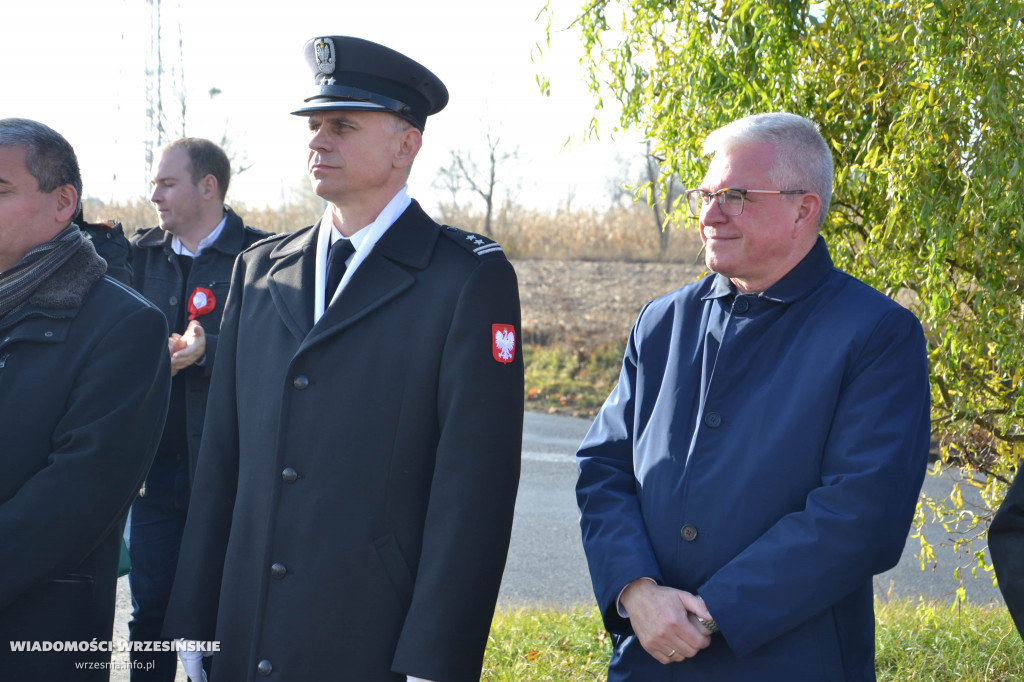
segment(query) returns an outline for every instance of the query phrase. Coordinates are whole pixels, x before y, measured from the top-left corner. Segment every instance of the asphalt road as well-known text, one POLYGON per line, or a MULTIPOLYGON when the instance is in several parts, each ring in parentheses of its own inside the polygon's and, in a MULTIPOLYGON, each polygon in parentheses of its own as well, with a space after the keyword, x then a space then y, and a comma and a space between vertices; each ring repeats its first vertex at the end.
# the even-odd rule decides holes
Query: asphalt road
MULTIPOLYGON (((574 494, 575 470, 574 453, 591 423, 586 420, 527 413, 524 434, 522 477, 510 550, 501 592, 501 604, 506 606, 537 605, 565 606, 594 603, 577 523, 578 517, 574 494)), ((936 560, 922 571, 918 557, 920 541, 909 537, 900 562, 894 569, 875 577, 875 594, 881 598, 923 598, 951 603, 959 585, 953 578, 953 571, 958 565, 971 567, 972 559, 958 557, 951 549, 952 538, 939 524, 926 525, 925 536, 932 544, 947 543, 935 548, 936 560)), ((965 569, 961 573, 968 598, 973 603, 1003 602, 998 590, 992 585, 991 574, 980 573, 976 579, 965 569)), ((947 497, 952 489, 953 478, 927 476, 923 490, 934 499, 947 497)), ((967 504, 978 503, 978 496, 965 486, 964 499, 967 504)))
MULTIPOLYGON (((588 420, 527 413, 525 419, 522 474, 509 555, 499 598, 499 607, 546 606, 561 608, 594 603, 579 531, 574 491, 576 473, 574 453, 590 425, 588 420)), ((919 598, 951 603, 958 587, 952 576, 956 565, 971 565, 970 560, 957 557, 949 546, 935 546, 936 561, 923 572, 915 555, 919 548, 919 541, 910 537, 897 567, 875 578, 875 593, 881 598, 919 598)), ((980 604, 1003 601, 989 574, 980 573, 976 579, 965 569, 961 577, 970 602, 980 604)), ((119 580, 118 610, 114 635, 114 641, 128 640, 127 621, 131 608, 127 592, 127 578, 119 580)), ((947 497, 952 487, 952 478, 927 476, 924 491, 934 498, 947 497)), ((952 539, 949 534, 937 524, 930 524, 924 531, 933 544, 952 539)), ((127 672, 114 669, 111 682, 128 681, 127 672)), ((975 503, 978 498, 968 490, 964 494, 967 504, 975 503)), ((185 681, 179 670, 178 682, 185 681)))

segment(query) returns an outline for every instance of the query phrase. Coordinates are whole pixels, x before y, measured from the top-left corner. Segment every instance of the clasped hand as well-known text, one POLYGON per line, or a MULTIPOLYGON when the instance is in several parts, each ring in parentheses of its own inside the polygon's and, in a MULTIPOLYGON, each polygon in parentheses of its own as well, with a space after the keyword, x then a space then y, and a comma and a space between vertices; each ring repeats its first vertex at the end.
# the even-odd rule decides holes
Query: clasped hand
POLYGON ((197 320, 191 320, 183 334, 173 333, 168 340, 168 346, 171 362, 171 371, 172 377, 179 371, 201 360, 206 355, 206 343, 204 329, 197 320))
POLYGON ((630 583, 621 594, 620 603, 628 615, 634 632, 641 645, 650 655, 663 664, 691 658, 711 643, 711 637, 697 620, 698 616, 710 621, 711 617, 701 598, 684 591, 658 585, 647 579, 641 579, 630 583))

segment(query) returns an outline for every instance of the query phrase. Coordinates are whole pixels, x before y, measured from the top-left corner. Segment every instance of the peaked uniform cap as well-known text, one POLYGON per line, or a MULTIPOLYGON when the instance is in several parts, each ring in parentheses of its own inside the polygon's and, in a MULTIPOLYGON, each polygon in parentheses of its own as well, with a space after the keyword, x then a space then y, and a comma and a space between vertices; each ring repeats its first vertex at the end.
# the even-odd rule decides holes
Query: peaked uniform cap
POLYGON ((304 47, 304 56, 313 74, 315 89, 305 100, 306 105, 291 113, 295 115, 307 115, 317 112, 343 110, 385 111, 393 113, 410 122, 422 131, 427 117, 442 110, 448 102, 448 92, 441 80, 422 65, 400 53, 377 43, 349 36, 324 36, 311 39, 304 47))

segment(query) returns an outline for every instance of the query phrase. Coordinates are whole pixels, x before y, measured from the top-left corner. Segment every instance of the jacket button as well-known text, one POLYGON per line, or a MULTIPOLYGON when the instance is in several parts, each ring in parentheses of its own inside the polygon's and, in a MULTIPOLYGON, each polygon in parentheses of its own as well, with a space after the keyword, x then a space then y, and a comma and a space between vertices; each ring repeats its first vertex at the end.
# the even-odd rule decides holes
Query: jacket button
POLYGON ((283 469, 281 476, 284 482, 290 484, 295 482, 298 478, 298 474, 296 470, 290 467, 283 469))
POLYGON ((710 412, 704 415, 704 424, 710 428, 717 428, 721 425, 722 421, 721 415, 716 412, 710 412))
POLYGON ((695 526, 691 524, 686 524, 681 530, 681 536, 684 540, 688 542, 692 542, 696 539, 698 534, 697 530, 695 526))
POLYGON ((304 375, 298 375, 293 381, 293 386, 299 390, 303 390, 307 388, 309 384, 308 378, 304 375))
POLYGON ((169 304, 173 306, 173 305, 177 305, 179 299, 175 296, 171 296, 169 300, 169 304))
POLYGON ((737 298, 733 305, 733 311, 737 313, 742 314, 748 312, 750 305, 749 301, 745 298, 737 298))
POLYGON ((269 676, 273 671, 273 667, 270 661, 266 659, 259 661, 257 668, 257 672, 262 676, 269 676))
POLYGON ((270 569, 271 576, 274 578, 279 579, 283 578, 287 574, 287 570, 285 565, 279 562, 273 564, 270 569))

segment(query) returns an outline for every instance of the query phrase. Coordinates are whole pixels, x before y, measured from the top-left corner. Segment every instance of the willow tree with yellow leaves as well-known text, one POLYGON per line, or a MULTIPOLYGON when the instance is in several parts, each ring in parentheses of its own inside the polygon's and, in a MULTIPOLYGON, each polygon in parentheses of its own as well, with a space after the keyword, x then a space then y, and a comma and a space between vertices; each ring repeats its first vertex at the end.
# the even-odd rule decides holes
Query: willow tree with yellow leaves
MULTIPOLYGON (((814 119, 833 148, 836 173, 832 209, 824 231, 837 265, 913 308, 928 332, 933 394, 933 429, 942 456, 934 471, 948 465, 964 469, 966 485, 977 485, 987 509, 965 508, 957 490, 950 499, 925 501, 918 520, 934 514, 949 523, 961 521, 962 541, 982 535, 1024 453, 1024 173, 1024 8, 1021 3, 966 0, 906 3, 865 0, 822 2, 763 0, 733 1, 593 0, 580 7, 577 17, 557 17, 547 9, 548 37, 570 24, 583 35, 582 63, 598 107, 606 100, 621 103, 620 127, 641 131, 666 161, 665 181, 676 172, 692 187, 700 181, 706 166, 699 147, 707 132, 746 114, 785 110, 814 119)), ((984 566, 983 545, 973 544, 975 567, 984 566)), ((929 539, 922 538, 924 562, 930 555, 929 539)))

